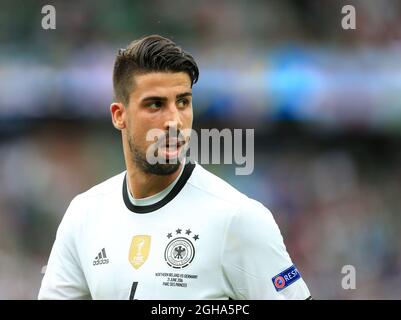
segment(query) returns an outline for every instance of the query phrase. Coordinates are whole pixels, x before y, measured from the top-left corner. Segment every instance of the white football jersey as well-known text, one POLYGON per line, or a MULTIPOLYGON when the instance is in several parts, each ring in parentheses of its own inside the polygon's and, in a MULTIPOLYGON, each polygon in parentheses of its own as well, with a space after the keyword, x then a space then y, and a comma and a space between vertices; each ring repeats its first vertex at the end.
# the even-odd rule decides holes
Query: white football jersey
POLYGON ((260 203, 247 197, 222 180, 197 164, 188 163, 174 186, 166 196, 152 205, 138 206, 131 203, 127 190, 126 172, 119 174, 75 197, 71 203, 59 227, 39 293, 38 299, 280 299, 308 299, 311 295, 299 272, 293 264, 284 244, 280 231, 271 213, 260 203))

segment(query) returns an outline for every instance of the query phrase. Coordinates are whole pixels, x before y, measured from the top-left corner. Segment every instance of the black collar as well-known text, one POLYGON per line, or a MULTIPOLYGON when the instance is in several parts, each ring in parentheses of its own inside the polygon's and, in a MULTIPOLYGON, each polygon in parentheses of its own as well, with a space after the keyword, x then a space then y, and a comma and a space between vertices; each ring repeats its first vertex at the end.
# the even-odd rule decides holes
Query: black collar
POLYGON ((142 214, 143 213, 147 213, 155 211, 159 209, 165 205, 173 199, 181 190, 184 186, 191 175, 195 167, 195 163, 188 162, 185 166, 183 171, 179 179, 170 192, 161 200, 153 204, 144 206, 138 206, 133 204, 130 200, 128 195, 127 186, 127 173, 124 178, 122 190, 123 194, 123 199, 126 206, 129 210, 133 212, 142 214))

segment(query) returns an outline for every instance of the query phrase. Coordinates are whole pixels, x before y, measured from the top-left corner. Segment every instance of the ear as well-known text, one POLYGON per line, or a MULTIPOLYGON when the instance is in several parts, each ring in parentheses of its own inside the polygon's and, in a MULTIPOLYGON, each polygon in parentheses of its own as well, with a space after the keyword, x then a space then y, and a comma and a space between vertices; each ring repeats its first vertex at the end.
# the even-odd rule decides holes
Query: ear
POLYGON ((122 103, 114 102, 110 105, 110 110, 114 127, 119 130, 126 128, 126 111, 124 106, 122 103))

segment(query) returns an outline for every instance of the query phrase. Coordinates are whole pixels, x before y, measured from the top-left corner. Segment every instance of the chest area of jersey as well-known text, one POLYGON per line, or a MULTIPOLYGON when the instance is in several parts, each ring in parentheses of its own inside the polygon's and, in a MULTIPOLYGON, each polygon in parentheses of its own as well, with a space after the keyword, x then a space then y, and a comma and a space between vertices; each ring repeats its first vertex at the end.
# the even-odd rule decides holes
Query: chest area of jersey
MULTIPOLYGON (((158 222, 131 222, 99 223, 96 227, 88 230, 87 243, 84 256, 85 269, 91 291, 97 298, 140 299, 159 299, 175 297, 180 298, 205 298, 205 288, 210 288, 220 281, 220 246, 222 242, 216 227, 199 220, 177 219, 158 222)), ((209 294, 217 295, 217 291, 209 294)))

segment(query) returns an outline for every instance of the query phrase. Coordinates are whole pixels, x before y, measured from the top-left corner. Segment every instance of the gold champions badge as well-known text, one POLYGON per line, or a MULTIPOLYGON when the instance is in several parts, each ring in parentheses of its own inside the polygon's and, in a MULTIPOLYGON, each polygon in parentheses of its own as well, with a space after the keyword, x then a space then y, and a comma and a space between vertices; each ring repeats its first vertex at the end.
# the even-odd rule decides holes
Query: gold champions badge
POLYGON ((130 249, 129 252, 129 261, 134 268, 138 269, 144 264, 148 257, 150 249, 151 241, 151 236, 147 235, 137 235, 132 238, 130 249))

